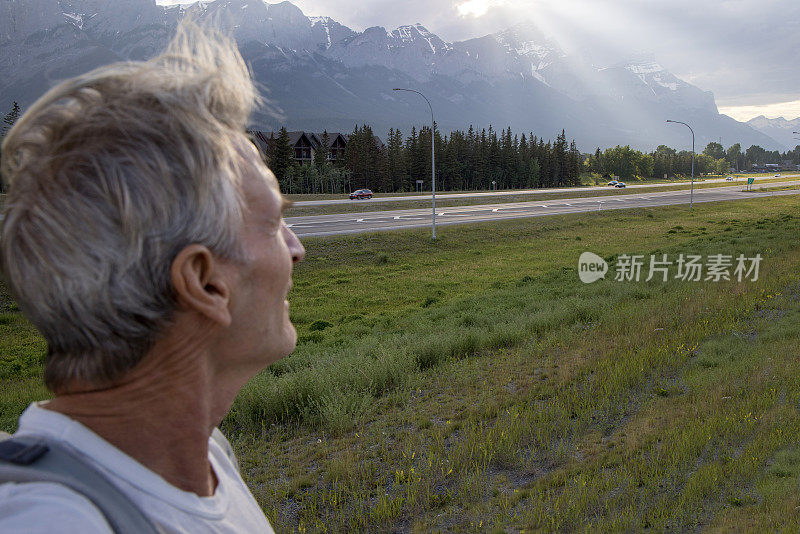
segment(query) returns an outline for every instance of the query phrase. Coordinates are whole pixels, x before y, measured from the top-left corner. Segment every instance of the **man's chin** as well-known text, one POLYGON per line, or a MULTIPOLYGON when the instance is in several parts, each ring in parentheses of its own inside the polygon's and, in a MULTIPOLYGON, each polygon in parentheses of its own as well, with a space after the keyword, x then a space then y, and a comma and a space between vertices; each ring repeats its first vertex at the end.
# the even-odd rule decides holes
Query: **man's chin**
POLYGON ((283 357, 287 356, 295 350, 297 343, 298 338, 296 330, 293 324, 289 323, 287 327, 286 338, 286 349, 285 353, 283 357))

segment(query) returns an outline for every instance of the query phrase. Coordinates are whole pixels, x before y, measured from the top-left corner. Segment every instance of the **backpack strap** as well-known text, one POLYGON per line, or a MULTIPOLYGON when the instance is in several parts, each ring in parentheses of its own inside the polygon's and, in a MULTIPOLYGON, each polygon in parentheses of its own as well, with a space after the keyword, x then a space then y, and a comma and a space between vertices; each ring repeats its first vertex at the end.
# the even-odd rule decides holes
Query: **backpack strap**
POLYGON ((0 441, 0 483, 13 482, 48 482, 61 484, 86 497, 99 509, 114 532, 118 534, 158 534, 156 528, 137 506, 109 480, 105 475, 75 452, 64 446, 35 437, 12 437, 0 441))

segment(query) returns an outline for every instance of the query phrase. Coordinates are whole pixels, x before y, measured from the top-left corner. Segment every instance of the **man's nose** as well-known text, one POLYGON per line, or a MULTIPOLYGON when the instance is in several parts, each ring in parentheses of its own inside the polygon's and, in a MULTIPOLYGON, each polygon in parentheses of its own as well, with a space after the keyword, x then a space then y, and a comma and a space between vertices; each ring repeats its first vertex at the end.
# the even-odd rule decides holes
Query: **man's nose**
POLYGON ((296 234, 288 227, 284 223, 283 229, 287 245, 292 256, 293 263, 296 264, 304 260, 305 254, 305 249, 296 234))

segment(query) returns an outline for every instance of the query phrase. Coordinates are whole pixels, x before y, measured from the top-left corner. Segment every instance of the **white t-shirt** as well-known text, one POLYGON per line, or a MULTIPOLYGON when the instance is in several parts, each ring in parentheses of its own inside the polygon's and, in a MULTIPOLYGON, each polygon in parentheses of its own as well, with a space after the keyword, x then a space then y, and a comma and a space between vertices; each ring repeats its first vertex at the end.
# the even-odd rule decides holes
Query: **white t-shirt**
MULTIPOLYGON (((33 402, 21 416, 17 436, 34 435, 64 442, 85 456, 91 464, 98 468, 147 515, 160 531, 166 533, 273 533, 272 528, 231 461, 215 441, 209 439, 209 460, 219 483, 212 497, 203 497, 176 488, 162 478, 107 442, 83 425, 59 413, 44 409, 33 402)), ((110 529, 102 514, 88 499, 66 487, 55 483, 8 483, 0 485, 0 533, 111 533, 110 529)))

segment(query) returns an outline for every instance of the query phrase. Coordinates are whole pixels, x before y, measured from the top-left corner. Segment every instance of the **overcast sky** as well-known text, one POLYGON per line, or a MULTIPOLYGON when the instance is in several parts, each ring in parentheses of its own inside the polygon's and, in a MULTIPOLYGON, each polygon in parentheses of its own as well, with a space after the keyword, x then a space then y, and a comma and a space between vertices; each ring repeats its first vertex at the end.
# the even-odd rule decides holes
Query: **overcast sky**
MULTIPOLYGON (((761 114, 792 119, 800 116, 800 0, 293 0, 308 15, 326 15, 357 31, 377 25, 392 29, 400 25, 419 22, 448 42, 462 40, 501 30, 523 20, 531 20, 552 37, 568 52, 590 54, 597 63, 618 61, 638 52, 653 53, 659 63, 682 79, 714 93, 720 110, 742 121, 761 114)), ((173 0, 158 0, 165 4, 173 0)))

